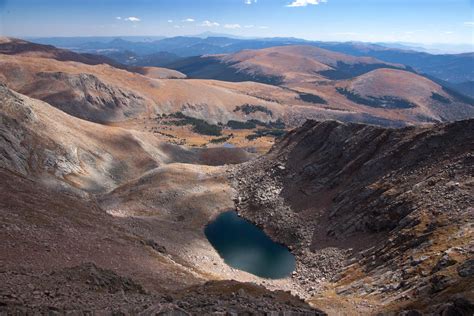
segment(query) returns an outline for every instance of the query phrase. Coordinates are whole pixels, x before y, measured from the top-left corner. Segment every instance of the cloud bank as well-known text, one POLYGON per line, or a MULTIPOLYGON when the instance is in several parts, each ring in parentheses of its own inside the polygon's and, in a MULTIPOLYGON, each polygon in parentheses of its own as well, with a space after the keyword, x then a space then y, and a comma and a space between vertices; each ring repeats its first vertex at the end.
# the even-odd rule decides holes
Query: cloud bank
POLYGON ((294 0, 292 3, 287 5, 287 7, 305 7, 309 5, 317 5, 320 3, 325 3, 328 1, 326 0, 294 0))
POLYGON ((141 19, 137 17, 131 16, 132 17, 128 17, 124 19, 125 21, 136 22, 140 22, 141 20, 141 19))
POLYGON ((207 21, 203 21, 201 25, 201 26, 208 27, 218 27, 220 24, 219 23, 206 20, 207 21))

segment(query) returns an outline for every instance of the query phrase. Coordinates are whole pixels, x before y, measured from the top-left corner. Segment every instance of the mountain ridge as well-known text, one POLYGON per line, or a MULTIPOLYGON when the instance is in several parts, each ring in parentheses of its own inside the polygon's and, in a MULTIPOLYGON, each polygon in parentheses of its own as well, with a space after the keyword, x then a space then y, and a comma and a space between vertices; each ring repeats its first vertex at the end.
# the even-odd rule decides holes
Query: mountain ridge
MULTIPOLYGON (((213 38, 202 38, 197 40, 193 37, 182 36, 174 38, 167 38, 165 43, 170 43, 172 46, 151 44, 146 47, 146 54, 155 53, 160 51, 164 51, 187 57, 206 54, 211 54, 234 53, 244 49, 256 49, 282 45, 290 45, 299 44, 310 45, 352 55, 361 56, 367 56, 377 58, 387 62, 405 64, 422 73, 434 76, 442 80, 448 81, 455 84, 473 80, 474 73, 470 70, 473 61, 472 53, 464 54, 446 54, 436 55, 411 50, 387 47, 377 43, 353 42, 332 42, 310 41, 293 38, 242 39, 235 39, 227 38, 225 46, 215 45, 213 38), (449 70, 442 67, 447 64, 451 65, 449 70)), ((92 52, 98 52, 89 49, 86 42, 82 48, 74 47, 69 48, 92 52)), ((108 48, 118 49, 120 47, 115 47, 103 45, 101 49, 108 48)), ((137 44, 130 43, 129 48, 137 47, 137 44)), ((51 45, 55 42, 45 41, 51 45)), ((155 65, 145 64, 142 66, 153 66, 155 65)), ((157 66, 165 66, 161 64, 157 66)))

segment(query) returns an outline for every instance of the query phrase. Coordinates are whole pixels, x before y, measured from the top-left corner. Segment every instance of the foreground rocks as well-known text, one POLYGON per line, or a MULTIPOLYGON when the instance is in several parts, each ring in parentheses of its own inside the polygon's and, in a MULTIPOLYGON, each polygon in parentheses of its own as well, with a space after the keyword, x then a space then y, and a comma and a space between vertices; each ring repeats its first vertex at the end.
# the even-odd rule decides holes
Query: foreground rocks
POLYGON ((168 253, 168 249, 153 240, 143 238, 120 225, 118 221, 104 212, 92 201, 53 191, 25 177, 0 169, 0 196, 0 239, 0 315, 63 314, 85 314, 118 315, 127 314, 202 315, 227 312, 237 314, 285 313, 289 315, 322 315, 319 311, 287 292, 267 290, 263 287, 234 281, 208 281, 200 275, 174 261, 168 253))
POLYGON ((0 273, 0 280, 10 288, 2 288, 0 295, 0 314, 12 314, 19 315, 42 314, 57 315, 66 314, 137 315, 207 315, 212 314, 223 315, 262 315, 271 314, 298 315, 324 315, 326 314, 312 308, 306 303, 283 291, 269 292, 265 288, 249 284, 245 284, 234 281, 219 281, 211 282, 174 292, 160 293, 146 291, 131 279, 122 277, 112 271, 100 268, 90 262, 77 266, 50 273, 35 274, 24 270, 19 270, 0 273))
POLYGON ((474 299, 472 274, 474 205, 474 119, 432 127, 395 130, 355 124, 310 121, 287 135, 266 156, 229 170, 229 176, 239 193, 235 200, 239 213, 260 226, 276 240, 288 246, 297 257, 298 265, 293 277, 318 299, 324 291, 333 288, 340 297, 369 298, 389 310, 405 309, 411 306, 434 311, 445 302, 461 299, 469 301, 474 299))

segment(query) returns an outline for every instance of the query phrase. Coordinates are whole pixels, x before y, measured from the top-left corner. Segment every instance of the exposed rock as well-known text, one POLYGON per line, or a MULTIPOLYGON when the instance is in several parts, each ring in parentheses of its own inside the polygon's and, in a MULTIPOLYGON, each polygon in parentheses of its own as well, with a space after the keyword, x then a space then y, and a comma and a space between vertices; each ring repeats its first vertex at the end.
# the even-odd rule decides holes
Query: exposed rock
POLYGON ((454 279, 453 281, 449 276, 441 275, 436 275, 429 280, 429 281, 431 285, 431 293, 436 293, 444 290, 454 283, 454 279))
POLYGON ((474 259, 468 259, 463 263, 460 265, 459 265, 457 270, 459 275, 462 277, 470 277, 474 275, 474 259))
POLYGON ((143 287, 132 280, 118 275, 112 271, 100 268, 93 263, 86 263, 76 267, 66 269, 60 273, 64 274, 66 279, 71 282, 78 281, 86 283, 95 290, 105 290, 111 293, 116 293, 120 291, 139 293, 144 293, 143 287))
POLYGON ((457 261, 453 259, 448 255, 450 254, 445 253, 439 260, 436 265, 432 270, 431 273, 435 273, 445 268, 453 265, 457 263, 457 261))
POLYGON ((437 310, 437 314, 443 316, 470 316, 474 314, 474 304, 473 304, 467 300, 462 298, 460 298, 453 301, 454 302, 449 302, 445 304, 442 304, 437 310))
POLYGON ((167 252, 165 247, 161 245, 160 245, 153 240, 151 239, 147 239, 149 240, 141 241, 141 242, 146 245, 149 246, 158 252, 162 253, 166 253, 167 252))
MULTIPOLYGON (((456 288, 459 278, 438 274, 458 263, 459 256, 466 257, 472 233, 468 223, 474 221, 474 213, 468 210, 474 202, 470 175, 474 170, 474 120, 470 120, 423 128, 387 129, 364 125, 309 121, 302 127, 293 131, 275 145, 267 155, 233 169, 229 176, 240 193, 235 201, 240 214, 260 226, 274 239, 288 246, 297 257, 297 270, 292 278, 305 288, 318 287, 317 281, 324 277, 345 284, 335 290, 340 295, 380 295, 387 298, 395 296, 402 300, 430 299, 433 294, 452 288, 462 292, 462 287, 456 288), (356 266, 364 276, 354 280, 350 273, 356 266), (407 297, 399 293, 416 290, 416 297, 407 297), (434 248, 435 243, 445 251, 439 259, 439 248, 434 248), (459 245, 453 254, 453 239, 459 245)), ((470 276, 472 263, 468 262, 457 268, 460 274, 470 276)))

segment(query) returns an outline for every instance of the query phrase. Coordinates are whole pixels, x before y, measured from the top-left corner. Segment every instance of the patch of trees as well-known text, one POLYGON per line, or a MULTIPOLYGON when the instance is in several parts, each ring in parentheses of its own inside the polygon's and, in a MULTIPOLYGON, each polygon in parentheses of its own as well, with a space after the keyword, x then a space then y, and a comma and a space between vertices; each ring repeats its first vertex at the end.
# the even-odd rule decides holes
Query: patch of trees
POLYGON ((235 130, 254 129, 258 127, 261 127, 273 129, 285 129, 286 127, 285 123, 280 119, 276 121, 271 121, 267 123, 266 122, 262 122, 258 120, 253 119, 244 122, 240 121, 231 120, 227 122, 227 126, 230 128, 235 130))
POLYGON ((244 122, 232 120, 231 120, 227 122, 227 126, 232 129, 237 130, 253 129, 257 127, 258 126, 254 123, 256 122, 248 121, 244 122))
POLYGON ((251 141, 261 137, 269 136, 279 138, 283 137, 286 133, 286 131, 281 129, 262 129, 254 132, 253 134, 245 136, 247 137, 245 138, 251 141))
POLYGON ((268 109, 264 106, 258 105, 244 104, 246 105, 238 106, 234 109, 234 112, 236 112, 240 111, 248 115, 253 113, 260 112, 264 113, 270 116, 274 115, 273 114, 272 111, 268 109))
POLYGON ((173 114, 168 115, 168 118, 174 119, 165 123, 171 125, 180 126, 191 125, 193 132, 203 135, 214 136, 222 136, 222 127, 209 123, 204 120, 191 117, 184 115, 181 111, 173 114))
POLYGON ((316 104, 327 104, 327 101, 321 97, 320 96, 308 93, 298 93, 299 95, 299 99, 305 102, 316 104))
POLYGON ((230 135, 218 138, 217 138, 210 140, 210 143, 215 144, 224 143, 226 142, 233 137, 233 134, 230 134, 230 135))
POLYGON ((378 69, 382 68, 395 69, 408 70, 399 67, 393 66, 386 64, 367 64, 363 63, 349 64, 339 61, 336 66, 335 69, 327 70, 318 73, 329 79, 334 80, 339 80, 350 79, 369 72, 378 69))
POLYGON ((449 104, 452 102, 449 99, 437 93, 433 92, 431 96, 431 100, 432 99, 441 103, 445 104, 449 104))
POLYGON ((417 107, 414 103, 404 99, 392 96, 374 97, 372 96, 364 97, 356 93, 345 88, 338 87, 336 88, 337 92, 343 95, 348 99, 358 104, 376 108, 395 109, 407 109, 417 107))
POLYGON ((445 92, 458 101, 464 103, 474 106, 474 99, 468 96, 462 94, 454 90, 447 87, 443 87, 443 91, 445 92))
POLYGON ((221 61, 218 57, 208 56, 206 57, 201 56, 197 57, 191 57, 182 59, 167 65, 165 67, 176 70, 186 74, 188 78, 201 79, 211 79, 234 82, 239 82, 250 81, 273 85, 282 85, 284 82, 284 77, 280 76, 274 76, 263 74, 250 74, 243 71, 239 71, 237 67, 232 67, 236 64, 235 62, 231 63, 221 61))

